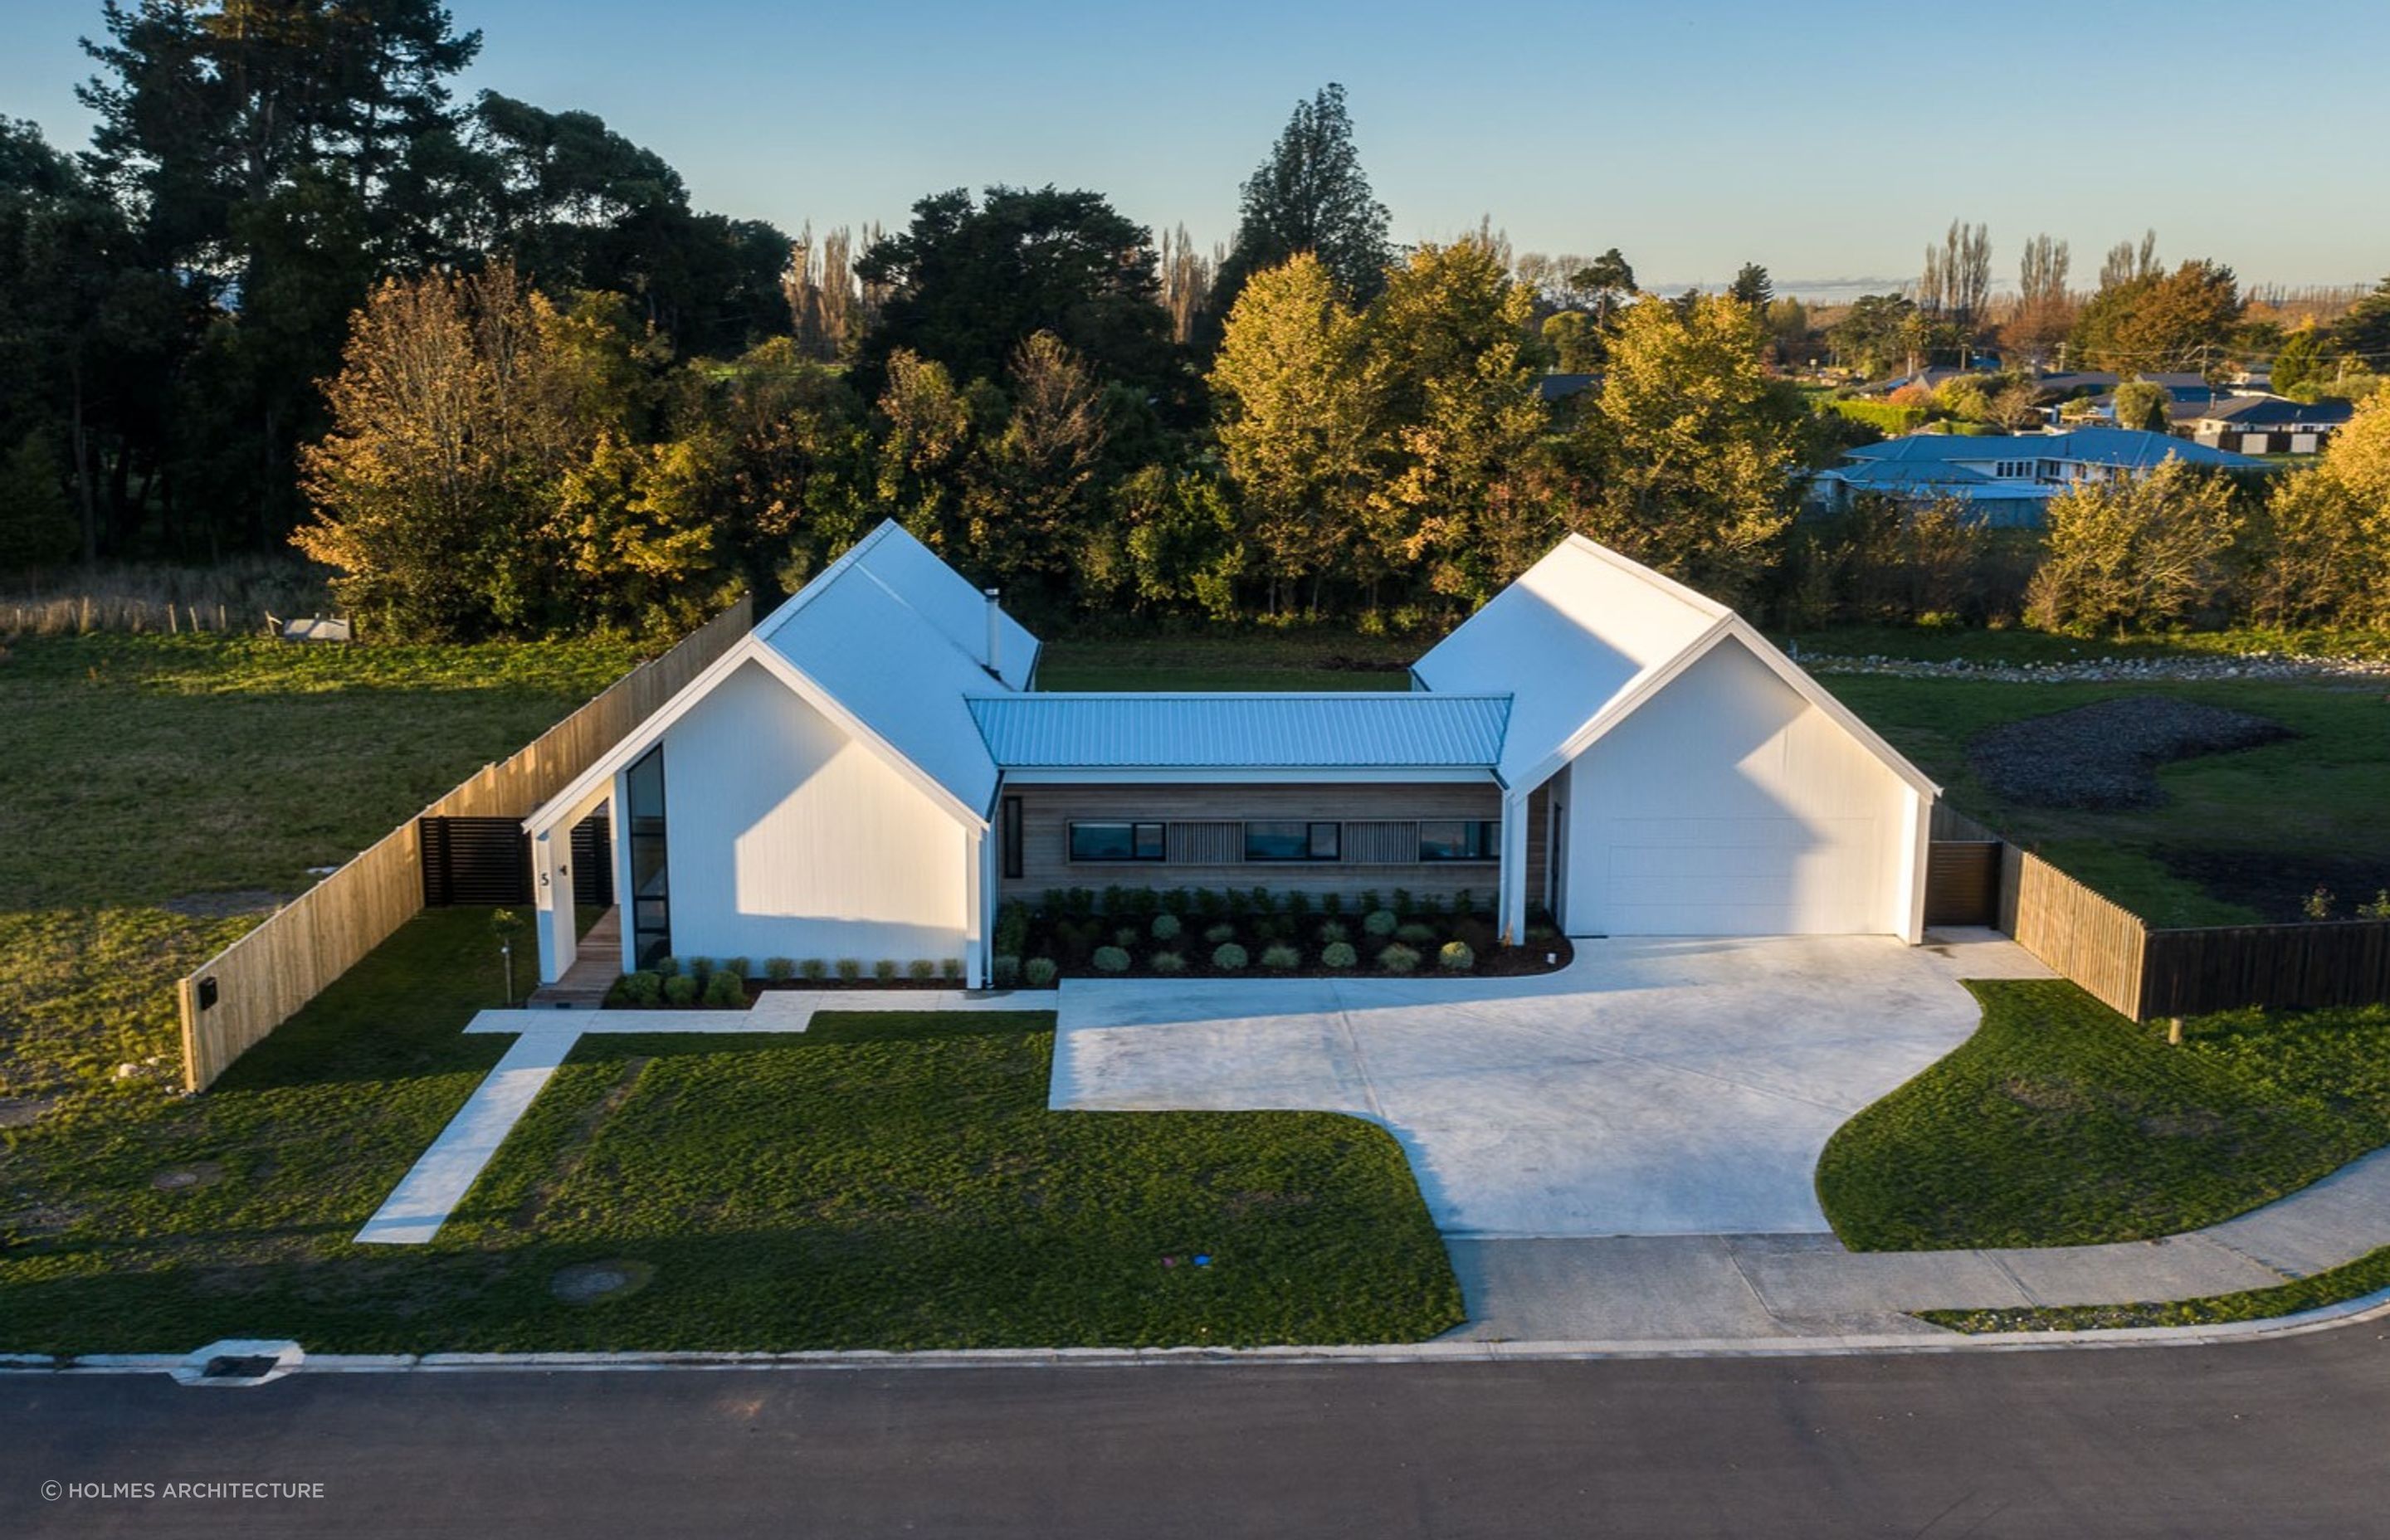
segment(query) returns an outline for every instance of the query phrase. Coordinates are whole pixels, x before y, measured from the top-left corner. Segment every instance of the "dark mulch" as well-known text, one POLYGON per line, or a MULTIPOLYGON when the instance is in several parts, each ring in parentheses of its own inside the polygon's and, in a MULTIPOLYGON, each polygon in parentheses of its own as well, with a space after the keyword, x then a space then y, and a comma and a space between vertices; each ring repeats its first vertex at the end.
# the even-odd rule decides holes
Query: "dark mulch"
POLYGON ((1970 764, 1987 787, 2010 802, 2030 806, 2102 811, 2150 808, 2165 800, 2155 772, 2160 766, 2178 760, 2262 746, 2297 736, 2289 728, 2270 719, 2165 696, 2130 696, 1996 726, 1978 735, 1969 745, 1970 764))
POLYGON ((2216 897, 2254 909, 2267 921, 2288 923, 2306 919, 2306 904, 2319 887, 2332 895, 2329 918, 2357 918, 2356 907, 2390 890, 2390 856, 2380 853, 2338 854, 2288 853, 2229 848, 2159 846, 2150 853, 2171 872, 2195 883, 2216 897))

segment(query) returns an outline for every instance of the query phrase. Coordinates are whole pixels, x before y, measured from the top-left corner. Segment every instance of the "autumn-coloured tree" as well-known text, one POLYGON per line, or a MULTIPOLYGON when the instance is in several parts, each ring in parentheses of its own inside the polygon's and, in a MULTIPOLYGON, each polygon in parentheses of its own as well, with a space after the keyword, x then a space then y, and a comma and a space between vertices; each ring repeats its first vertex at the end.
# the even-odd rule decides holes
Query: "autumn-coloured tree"
POLYGON ((2333 437, 2314 467, 2289 474, 2274 487, 2261 521, 2262 561, 2253 597, 2257 617, 2273 624, 2294 625, 2327 623, 2374 628, 2390 626, 2390 386, 2384 386, 2358 404, 2355 417, 2333 437))
POLYGON ((2139 480, 2078 482, 2047 505, 2047 554, 2027 592, 2027 620, 2045 629, 2085 635, 2179 624, 2217 603, 2225 573, 2224 561, 2242 523, 2230 481, 2172 458, 2139 480))

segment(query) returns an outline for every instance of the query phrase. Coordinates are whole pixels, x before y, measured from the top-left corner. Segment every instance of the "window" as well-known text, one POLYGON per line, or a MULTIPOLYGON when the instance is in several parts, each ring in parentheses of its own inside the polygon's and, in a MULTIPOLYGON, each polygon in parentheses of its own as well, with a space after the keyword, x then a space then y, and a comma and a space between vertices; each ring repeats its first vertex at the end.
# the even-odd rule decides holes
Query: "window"
POLYGON ((1500 823, 1497 820, 1443 820, 1420 823, 1419 858, 1421 863, 1498 861, 1500 823))
POLYGON ((669 876, 663 764, 661 744, 636 762, 625 774, 630 897, 635 961, 642 967, 672 953, 668 884, 669 876))
POLYGON ((1074 862, 1099 862, 1162 861, 1164 857, 1164 825, 1160 822, 1084 823, 1075 821, 1070 825, 1070 859, 1074 862))
POLYGON ((1244 859, 1248 862, 1333 862, 1339 860, 1341 826, 1332 821, 1272 820, 1246 822, 1243 826, 1244 859))
POLYGON ((1020 797, 1009 796, 1002 800, 999 836, 1001 846, 1001 876, 1006 879, 1019 879, 1023 876, 1022 828, 1022 802, 1020 797))

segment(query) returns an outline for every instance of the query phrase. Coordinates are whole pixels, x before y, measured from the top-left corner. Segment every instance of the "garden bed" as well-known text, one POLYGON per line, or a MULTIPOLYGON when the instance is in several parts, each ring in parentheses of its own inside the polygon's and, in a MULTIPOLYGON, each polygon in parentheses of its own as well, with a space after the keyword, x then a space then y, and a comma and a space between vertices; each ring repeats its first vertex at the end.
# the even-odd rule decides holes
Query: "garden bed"
POLYGON ((1253 890, 1049 890, 1036 904, 1007 903, 999 911, 995 938, 995 982, 1042 987, 1061 977, 1206 978, 1435 974, 1481 978, 1551 972, 1570 962, 1573 949, 1541 910, 1532 910, 1524 945, 1502 946, 1491 914, 1465 892, 1448 902, 1399 890, 1344 898, 1253 890))

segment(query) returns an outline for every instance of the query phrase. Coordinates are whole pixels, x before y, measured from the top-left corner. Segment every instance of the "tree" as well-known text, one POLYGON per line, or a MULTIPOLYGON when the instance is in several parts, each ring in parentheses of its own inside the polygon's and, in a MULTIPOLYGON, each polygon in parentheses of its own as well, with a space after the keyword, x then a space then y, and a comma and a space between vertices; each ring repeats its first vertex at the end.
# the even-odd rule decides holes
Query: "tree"
POLYGON ((2117 427, 2163 433, 2169 429, 2172 395, 2165 387, 2149 381, 2137 379, 2120 383, 2114 394, 2114 419, 2117 427))
POLYGON ((854 266, 863 282, 888 287, 880 325, 863 348, 867 377, 882 377, 899 350, 942 364, 959 380, 999 379, 1020 346, 1037 332, 1048 332, 1083 358, 1099 379, 1120 380, 1176 398, 1187 384, 1168 338, 1169 315, 1161 305, 1157 259, 1148 229, 1124 218, 1098 193, 1040 189, 993 186, 980 201, 961 188, 916 202, 909 227, 875 242, 854 266))
POLYGON ((1595 484, 1579 515, 1579 528, 1595 538, 1730 601, 1752 593, 1791 517, 1797 403, 1771 386, 1758 360, 1764 335, 1749 309, 1721 295, 1700 299, 1689 317, 1665 304, 1640 303, 1625 310, 1614 330, 1604 389, 1587 424, 1585 449, 1595 484))
POLYGON ((2269 386, 2275 392, 2294 399, 2311 400, 2316 388, 2328 381, 2332 370, 2328 351, 2327 332, 2310 324, 2287 334, 2270 366, 2269 386))
POLYGON ((1387 289, 1367 316, 1373 375, 1382 393, 1381 479, 1367 499, 1362 571, 1365 577, 1411 568, 1433 595, 1475 603, 1516 573, 1519 539, 1507 521, 1536 515, 1520 504, 1511 482, 1548 423, 1536 382, 1538 370, 1528 327, 1536 305, 1532 289, 1511 278, 1499 242, 1482 234, 1446 245, 1423 244, 1390 274, 1387 289))
POLYGON ((1571 276, 1571 287, 1587 297, 1598 323, 1605 327, 1619 304, 1638 290, 1634 271, 1616 247, 1611 249, 1571 276))
POLYGON ((2154 229, 2146 231, 2138 247, 2129 241, 2121 242, 2111 248, 2104 258, 2099 279, 2099 288, 2102 290, 2123 287, 2137 280, 2158 277, 2162 272, 2156 254, 2156 239, 2154 229))
POLYGON ((1551 354, 1556 368, 1564 373, 1586 374, 1598 370, 1604 353, 1599 324, 1587 312, 1561 311, 1548 317, 1540 329, 1541 338, 1551 354))
POLYGON ((1095 520, 1088 504, 1108 433, 1100 391, 1085 363, 1050 332, 1037 332, 1020 343, 1007 369, 1010 412, 992 448, 993 472, 983 494, 969 500, 964 535, 983 572, 1009 584, 1033 577, 1050 584, 1056 602, 1066 602, 1069 575, 1079 569, 1095 520))
POLYGON ((2375 373, 2390 373, 2390 277, 2384 277, 2374 290, 2360 299, 2331 327, 2331 350, 2337 355, 2356 360, 2360 366, 2375 373))
POLYGON ((1883 375, 1913 355, 1918 349, 1918 317, 1915 305, 1900 295, 1863 295, 1852 303, 1844 316, 1827 330, 1827 338, 1841 362, 1863 376, 1883 375))
POLYGON ((2352 420, 2333 436, 2315 466, 2285 476, 2272 490, 2264 515, 2264 559, 2259 569, 2254 607, 2259 620, 2281 625, 2334 624, 2378 629, 2390 624, 2390 385, 2384 385, 2359 403, 2352 420))
POLYGON ((2172 457, 2141 478, 2112 482, 2079 482, 2049 502, 2046 529, 2047 554, 2028 590, 2027 618, 2037 626, 2076 634, 2158 628, 2182 623, 2217 602, 2225 578, 2224 560, 2242 522, 2229 481, 2194 470, 2178 457, 2172 457))
POLYGON ((1767 267, 1755 263, 1745 263, 1739 270, 1735 278, 1727 290, 1728 297, 1757 311, 1765 312, 1775 296, 1767 267))
POLYGON ((1258 573, 1269 583, 1268 610, 1279 614, 1293 606, 1301 580, 1343 565, 1353 550, 1378 418, 1380 387, 1369 368, 1361 317, 1345 303, 1333 275, 1316 254, 1302 251, 1280 266, 1255 274, 1244 286, 1229 313, 1210 378, 1224 462, 1244 506, 1258 573))
POLYGON ((1971 227, 1954 219, 1939 247, 1927 246, 1916 299, 1919 308, 1934 317, 1946 318, 1963 331, 1972 328, 1980 316, 1990 293, 1990 249, 1986 225, 1980 223, 1971 227))
POLYGON ((2016 312, 2002 330, 2002 343, 2037 360, 2047 358, 2066 340, 2074 324, 2075 305, 2068 285, 2071 256, 2067 243, 2040 233, 2026 242, 2021 261, 2019 300, 2016 312))
POLYGON ((2208 261, 2185 261, 2173 274, 2139 276, 2103 289, 2082 309, 2073 334, 2073 348, 2085 366, 2122 372, 2208 369, 2216 366, 2243 308, 2232 269, 2208 261))
POLYGON ((1330 82, 1307 101, 1299 102, 1271 152, 1241 187, 1239 228, 1214 282, 1214 312, 1224 316, 1252 275, 1280 265, 1300 252, 1313 253, 1349 303, 1365 303, 1382 289, 1391 254, 1388 210, 1376 199, 1359 160, 1343 86, 1330 82))

